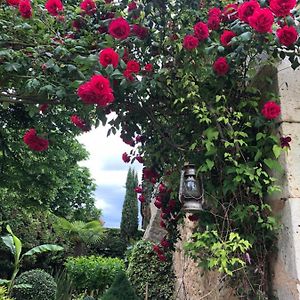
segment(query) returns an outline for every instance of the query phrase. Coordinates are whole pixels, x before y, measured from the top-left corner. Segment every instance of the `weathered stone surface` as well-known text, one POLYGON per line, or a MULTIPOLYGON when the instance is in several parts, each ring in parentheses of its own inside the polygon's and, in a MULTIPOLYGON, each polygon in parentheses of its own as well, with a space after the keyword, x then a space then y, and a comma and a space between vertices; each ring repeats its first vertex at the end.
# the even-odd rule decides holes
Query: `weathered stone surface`
POLYGON ((161 241, 163 237, 167 234, 166 230, 160 226, 160 220, 161 222, 160 214, 160 210, 157 209, 153 203, 153 201, 151 201, 150 206, 151 214, 151 218, 148 226, 144 234, 143 239, 148 240, 152 242, 157 243, 161 241))
POLYGON ((174 270, 176 275, 175 294, 175 300, 199 300, 203 299, 208 300, 234 300, 238 299, 233 294, 233 290, 226 286, 227 281, 222 281, 222 275, 217 272, 205 272, 200 268, 197 265, 193 260, 185 256, 184 253, 183 246, 184 242, 188 241, 192 234, 194 229, 194 222, 189 221, 186 217, 183 227, 181 229, 182 241, 178 242, 176 246, 176 251, 173 258, 174 264, 174 270))
POLYGON ((278 253, 273 257, 271 262, 273 279, 273 287, 275 294, 279 300, 283 299, 286 300, 296 300, 300 299, 300 275, 299 271, 300 261, 300 198, 293 198, 285 201, 280 213, 282 226, 279 236, 278 245, 278 253))
MULTIPOLYGON (((278 179, 282 189, 281 198, 300 198, 300 123, 289 123, 285 122, 281 124, 279 131, 281 136, 290 136, 292 139, 291 145, 291 149, 287 152, 282 153, 280 160, 281 165, 284 167, 284 172, 280 174, 275 175, 278 179)), ((282 104, 283 108, 285 105, 283 102, 282 104)), ((300 97, 300 90, 299 92, 299 99, 300 97)))
POLYGON ((281 120, 285 122, 300 122, 300 68, 294 70, 290 67, 291 65, 287 58, 278 66, 278 73, 277 77, 278 83, 278 88, 281 101, 281 110, 282 108, 281 120))

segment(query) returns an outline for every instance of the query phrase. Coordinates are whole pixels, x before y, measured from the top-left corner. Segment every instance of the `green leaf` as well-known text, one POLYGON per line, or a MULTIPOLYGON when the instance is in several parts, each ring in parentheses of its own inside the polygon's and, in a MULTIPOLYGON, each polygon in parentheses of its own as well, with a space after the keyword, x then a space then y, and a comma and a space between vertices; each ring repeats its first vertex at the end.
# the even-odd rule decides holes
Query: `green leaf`
POLYGON ((243 42, 247 42, 251 40, 252 36, 252 33, 248 31, 249 32, 245 32, 240 35, 239 36, 238 38, 243 42))
POLYGON ((273 152, 276 158, 280 158, 279 157, 282 151, 282 148, 280 146, 276 145, 274 145, 272 151, 273 149, 273 152))
POLYGON ((264 159, 264 163, 272 170, 276 170, 277 171, 282 172, 283 170, 282 166, 279 164, 277 160, 275 160, 268 158, 270 159, 264 159))
POLYGON ((12 236, 15 249, 15 261, 18 262, 19 260, 22 249, 22 244, 20 240, 17 236, 15 236, 11 229, 9 225, 8 226, 7 224, 6 229, 11 235, 12 236))
POLYGON ((11 253, 14 255, 15 255, 15 247, 13 241, 13 239, 11 235, 6 235, 8 236, 2 236, 1 238, 4 244, 9 248, 11 253))
POLYGON ((64 250, 64 248, 60 246, 53 244, 45 244, 43 245, 42 245, 35 247, 23 254, 23 256, 31 256, 35 254, 38 254, 46 252, 55 251, 60 251, 64 250))

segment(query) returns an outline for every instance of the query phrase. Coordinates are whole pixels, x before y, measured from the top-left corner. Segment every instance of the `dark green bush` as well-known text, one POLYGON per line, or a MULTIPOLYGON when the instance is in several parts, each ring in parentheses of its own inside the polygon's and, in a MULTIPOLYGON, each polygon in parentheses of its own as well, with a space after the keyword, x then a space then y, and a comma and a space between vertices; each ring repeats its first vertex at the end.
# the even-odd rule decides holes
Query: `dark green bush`
POLYGON ((13 297, 17 300, 55 300, 56 290, 57 286, 52 276, 43 270, 39 269, 28 271, 23 273, 17 278, 15 282, 15 286, 13 289, 13 297), (23 283, 29 286, 22 287, 23 283))
POLYGON ((137 300, 139 299, 136 295, 131 285, 128 280, 125 272, 119 272, 116 277, 112 285, 109 289, 101 299, 102 300, 137 300))
POLYGON ((149 300, 169 300, 173 299, 174 283, 174 278, 175 278, 172 267, 172 260, 169 256, 166 262, 159 261, 153 250, 153 243, 142 240, 135 244, 129 256, 128 277, 138 296, 144 299, 145 295, 146 285, 148 283, 149 300))
POLYGON ((72 257, 68 258, 65 264, 68 273, 72 281, 77 292, 87 292, 87 294, 91 294, 92 292, 97 295, 101 295, 106 289, 110 287, 116 275, 120 270, 124 270, 124 263, 122 259, 116 258, 108 258, 102 257, 90 256, 88 257, 72 257))

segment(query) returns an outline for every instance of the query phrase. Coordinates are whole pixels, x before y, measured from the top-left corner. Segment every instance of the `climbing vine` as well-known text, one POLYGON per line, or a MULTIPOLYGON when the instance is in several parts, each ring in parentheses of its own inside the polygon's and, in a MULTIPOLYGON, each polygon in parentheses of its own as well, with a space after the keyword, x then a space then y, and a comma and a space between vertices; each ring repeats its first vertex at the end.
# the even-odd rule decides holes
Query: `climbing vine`
MULTIPOLYGON (((109 134, 120 131, 122 140, 133 147, 131 152, 122 154, 124 162, 138 161, 144 165, 143 179, 154 184, 159 182, 155 204, 162 212, 161 226, 168 230, 168 235, 154 249, 160 260, 165 260, 179 236, 177 225, 183 220, 178 194, 179 173, 185 161, 194 163, 203 182, 206 208, 201 214, 189 216, 190 220, 198 222, 198 230, 186 250, 205 267, 214 268, 242 279, 235 282, 237 294, 253 299, 259 290, 262 296, 266 296, 267 255, 272 249, 278 225, 264 199, 268 195, 279 190, 270 170, 283 171, 277 160, 283 149, 289 150, 291 138, 275 135, 280 113, 279 99, 273 87, 275 65, 282 59, 289 59, 294 70, 299 66, 298 12, 296 0, 244 1, 178 1, 145 0, 133 1, 85 0, 81 2, 53 0, 42 1, 18 0, 1 1, 0 16, 0 84, 1 112, 17 107, 29 120, 23 124, 24 141, 14 141, 20 146, 34 152, 44 152, 66 136, 74 136, 95 126, 110 124, 109 134), (255 75, 264 68, 270 72, 261 73, 258 81, 255 75)), ((146 201, 143 189, 138 187, 139 201, 146 201)), ((6 127, 7 121, 2 112, 1 121, 6 127)))

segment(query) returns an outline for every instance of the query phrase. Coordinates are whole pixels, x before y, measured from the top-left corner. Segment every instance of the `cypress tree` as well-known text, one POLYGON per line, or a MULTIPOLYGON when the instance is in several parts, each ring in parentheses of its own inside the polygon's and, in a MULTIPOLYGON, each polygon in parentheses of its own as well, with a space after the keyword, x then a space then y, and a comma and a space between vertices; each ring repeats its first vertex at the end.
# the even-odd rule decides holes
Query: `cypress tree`
POLYGON ((133 169, 129 168, 127 176, 126 185, 126 190, 125 199, 123 205, 121 222, 120 226, 122 235, 128 242, 131 238, 135 238, 137 236, 138 228, 138 206, 137 197, 134 189, 138 184, 138 178, 136 173, 133 169))

